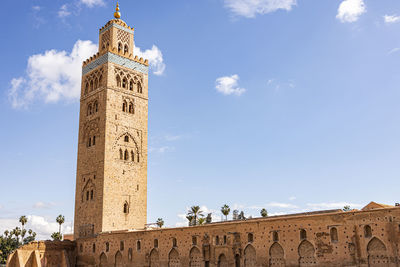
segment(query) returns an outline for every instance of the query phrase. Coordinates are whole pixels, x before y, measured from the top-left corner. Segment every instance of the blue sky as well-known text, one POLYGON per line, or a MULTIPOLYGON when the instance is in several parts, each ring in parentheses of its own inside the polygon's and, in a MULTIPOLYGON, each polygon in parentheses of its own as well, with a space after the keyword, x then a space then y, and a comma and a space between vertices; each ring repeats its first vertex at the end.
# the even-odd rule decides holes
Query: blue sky
MULTIPOLYGON (((358 209, 372 200, 393 205, 398 200, 400 141, 400 88, 400 2, 395 0, 336 0, 332 1, 280 0, 212 0, 136 1, 120 0, 122 19, 135 28, 136 53, 150 59, 149 108, 148 223, 162 217, 168 226, 185 225, 184 215, 188 206, 199 205, 212 213, 215 220, 221 219, 220 208, 224 203, 257 217, 262 207, 266 207, 271 215, 343 207, 346 203, 358 209)), ((44 238, 57 229, 54 218, 60 213, 66 216, 65 232, 70 230, 73 217, 79 108, 80 62, 96 50, 99 28, 112 18, 115 2, 107 0, 19 0, 4 2, 0 13, 4 22, 0 47, 3 53, 0 79, 1 161, 0 231, 13 226, 20 215, 30 215, 30 225, 44 238)))

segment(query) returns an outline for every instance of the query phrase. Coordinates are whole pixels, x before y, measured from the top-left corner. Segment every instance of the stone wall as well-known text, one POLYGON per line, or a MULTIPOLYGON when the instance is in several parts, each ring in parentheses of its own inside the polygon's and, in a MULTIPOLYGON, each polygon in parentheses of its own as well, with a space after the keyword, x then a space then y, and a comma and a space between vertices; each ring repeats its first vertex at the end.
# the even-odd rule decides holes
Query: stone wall
POLYGON ((284 216, 218 223, 202 226, 140 231, 131 231, 104 233, 100 234, 95 238, 90 238, 77 240, 77 266, 206 266, 399 266, 400 208, 391 208, 366 211, 356 211, 346 212, 338 211, 289 216, 284 216))

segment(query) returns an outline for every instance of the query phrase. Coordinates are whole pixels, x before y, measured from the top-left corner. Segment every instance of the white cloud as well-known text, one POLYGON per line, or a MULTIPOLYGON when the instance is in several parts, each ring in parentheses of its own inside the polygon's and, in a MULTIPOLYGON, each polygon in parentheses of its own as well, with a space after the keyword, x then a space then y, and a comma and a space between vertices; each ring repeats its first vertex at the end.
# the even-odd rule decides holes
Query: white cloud
POLYGON ((338 19, 343 23, 347 23, 345 22, 351 23, 357 21, 362 14, 366 12, 366 6, 363 0, 344 0, 340 5, 338 9, 338 13, 336 17, 338 19))
POLYGON ((295 196, 294 196, 292 196, 288 199, 292 201, 297 199, 296 198, 295 196))
POLYGON ((41 9, 41 7, 39 6, 34 6, 33 5, 32 10, 36 11, 40 11, 41 9))
POLYGON ((104 6, 105 4, 103 0, 80 0, 81 3, 84 4, 89 7, 100 6, 104 6))
POLYGON ((136 55, 139 57, 143 57, 144 59, 148 59, 150 67, 155 75, 162 75, 164 72, 166 67, 163 61, 163 56, 161 51, 157 46, 153 45, 151 49, 148 49, 143 51, 138 47, 135 46, 134 53, 136 55))
POLYGON ((394 15, 385 15, 384 18, 385 23, 390 24, 395 23, 400 21, 400 16, 394 15))
POLYGON ((65 3, 59 10, 58 13, 58 17, 63 18, 67 17, 71 15, 71 13, 68 9, 68 7, 65 3))
MULTIPOLYGON (((82 62, 97 52, 98 46, 92 42, 87 40, 85 41, 79 40, 74 44, 71 54, 66 51, 49 50, 41 54, 33 55, 29 57, 25 76, 11 79, 11 87, 8 95, 13 107, 18 108, 26 107, 36 99, 41 99, 48 103, 55 103, 62 99, 70 101, 75 101, 79 99, 81 87, 81 74, 82 62)), ((142 55, 149 60, 150 64, 156 75, 162 74, 165 68, 161 51, 154 45, 151 50, 145 50, 142 55)), ((140 48, 137 48, 140 53, 140 48)))
POLYGON ((333 209, 341 209, 345 206, 349 206, 352 208, 360 208, 363 206, 360 204, 344 202, 331 202, 329 203, 309 203, 306 205, 310 208, 314 210, 333 209))
POLYGON ((234 94, 239 96, 244 93, 247 90, 243 88, 240 88, 238 84, 239 77, 236 73, 235 75, 221 77, 216 79, 216 87, 217 91, 225 95, 229 95, 234 94))
POLYGON ((83 60, 93 55, 97 50, 97 46, 90 41, 84 41, 78 40, 75 44, 71 53, 65 51, 49 50, 44 53, 31 56, 28 60, 27 73, 25 77, 14 78, 11 82, 11 88, 9 92, 9 98, 14 108, 25 107, 37 98, 41 98, 47 103, 52 102, 56 102, 63 98, 67 100, 74 100, 78 99, 80 95, 81 75, 81 68, 83 60))
POLYGON ((261 14, 261 15, 269 13, 274 12, 280 9, 284 10, 289 11, 297 4, 297 0, 224 0, 225 6, 227 8, 234 14, 240 16, 251 18, 255 17, 257 14, 261 14))

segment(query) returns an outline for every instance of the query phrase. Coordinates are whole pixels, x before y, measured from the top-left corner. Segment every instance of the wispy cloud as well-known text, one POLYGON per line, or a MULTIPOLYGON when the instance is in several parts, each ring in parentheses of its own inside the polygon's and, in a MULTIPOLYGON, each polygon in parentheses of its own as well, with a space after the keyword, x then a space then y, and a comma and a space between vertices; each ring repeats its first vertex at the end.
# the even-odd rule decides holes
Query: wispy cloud
POLYGON ((397 52, 400 51, 400 48, 398 47, 396 48, 394 48, 388 52, 389 55, 397 52))
POLYGON ((42 7, 37 5, 33 6, 32 7, 32 13, 33 21, 33 25, 35 28, 39 28, 42 24, 46 23, 46 20, 40 14, 41 9, 42 11, 42 7))
POLYGON ((239 79, 239 77, 236 73, 235 75, 221 77, 216 79, 216 90, 220 93, 224 94, 225 95, 235 95, 239 96, 246 92, 246 89, 244 88, 239 87, 238 83, 239 79))
POLYGON ((71 15, 71 13, 68 8, 67 4, 65 4, 62 6, 61 7, 58 12, 58 17, 63 18, 65 18, 71 15))
POLYGON ((344 202, 325 202, 321 203, 308 203, 307 206, 308 207, 314 210, 333 209, 341 209, 345 206, 349 206, 352 208, 361 208, 362 206, 361 204, 344 202))
POLYGON ((229 9, 234 15, 241 16, 248 18, 254 18, 257 14, 261 15, 277 11, 278 10, 284 10, 289 11, 297 4, 297 0, 224 0, 225 7, 229 9))
POLYGON ((391 24, 396 23, 400 21, 400 16, 394 15, 384 15, 384 22, 387 24, 391 24))
POLYGON ((102 6, 106 5, 105 4, 103 0, 80 0, 81 3, 89 7, 102 6))
POLYGON ((163 146, 161 147, 151 147, 148 149, 149 153, 155 153, 153 152, 163 154, 167 152, 170 152, 175 150, 175 147, 171 146, 163 146))
POLYGON ((36 202, 33 206, 33 208, 38 209, 47 209, 51 208, 55 206, 55 203, 49 202, 50 203, 40 202, 36 202))
POLYGON ((296 197, 294 196, 290 196, 292 197, 289 197, 290 202, 291 201, 296 200, 296 197))
POLYGON ((296 85, 294 81, 292 80, 284 81, 280 81, 276 79, 272 79, 272 78, 267 81, 267 86, 271 87, 276 91, 280 91, 278 90, 286 88, 290 88, 292 89, 296 87, 296 85))
POLYGON ((336 18, 343 23, 349 23, 356 22, 360 17, 360 16, 366 12, 366 6, 363 0, 343 0, 338 9, 338 12, 336 18))
POLYGON ((181 135, 166 135, 165 138, 165 140, 170 142, 179 140, 183 138, 183 136, 181 135))

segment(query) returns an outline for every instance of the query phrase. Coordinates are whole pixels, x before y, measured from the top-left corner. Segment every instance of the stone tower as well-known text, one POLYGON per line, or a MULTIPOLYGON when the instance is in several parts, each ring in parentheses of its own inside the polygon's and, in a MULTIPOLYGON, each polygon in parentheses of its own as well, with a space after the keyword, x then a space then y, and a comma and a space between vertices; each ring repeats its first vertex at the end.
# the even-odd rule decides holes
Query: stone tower
POLYGON ((76 185, 74 232, 75 238, 89 237, 101 232, 134 229, 143 229, 147 219, 147 144, 148 122, 148 61, 134 55, 134 30, 121 20, 118 5, 115 17, 99 30, 99 52, 83 63, 82 74, 82 85, 80 105, 79 132, 76 185))

